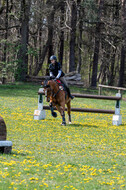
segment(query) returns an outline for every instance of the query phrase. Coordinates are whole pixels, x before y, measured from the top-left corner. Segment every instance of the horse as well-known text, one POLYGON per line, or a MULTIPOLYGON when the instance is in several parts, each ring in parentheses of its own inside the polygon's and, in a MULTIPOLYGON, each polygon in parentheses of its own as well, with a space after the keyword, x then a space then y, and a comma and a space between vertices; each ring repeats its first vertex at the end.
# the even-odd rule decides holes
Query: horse
POLYGON ((71 99, 66 92, 61 84, 62 83, 58 80, 55 81, 55 80, 46 79, 42 84, 44 88, 44 92, 46 97, 46 101, 51 103, 49 104, 51 112, 51 113, 53 117, 57 117, 57 113, 53 111, 55 106, 56 108, 59 112, 62 118, 62 122, 61 125, 66 125, 65 114, 65 104, 67 105, 67 109, 69 124, 71 124, 71 99))

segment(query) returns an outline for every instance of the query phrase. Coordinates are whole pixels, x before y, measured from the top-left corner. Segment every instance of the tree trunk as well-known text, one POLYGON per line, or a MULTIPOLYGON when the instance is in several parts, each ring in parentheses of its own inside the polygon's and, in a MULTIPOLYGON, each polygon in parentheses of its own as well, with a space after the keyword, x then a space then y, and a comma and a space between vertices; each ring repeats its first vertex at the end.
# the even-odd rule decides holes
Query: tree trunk
POLYGON ((124 76, 125 62, 125 58, 126 50, 124 46, 122 44, 121 54, 121 58, 120 69, 119 78, 119 82, 118 86, 121 87, 123 87, 124 83, 124 76))
POLYGON ((126 79, 126 75, 125 77, 126 71, 126 61, 125 63, 126 59, 126 0, 122 0, 122 41, 121 56, 120 70, 119 77, 119 81, 118 86, 122 86, 120 87, 124 86, 126 79))
POLYGON ((64 24, 64 20, 65 6, 64 2, 62 2, 61 7, 61 19, 60 24, 61 30, 59 38, 60 40, 59 54, 58 58, 59 56, 59 61, 61 64, 62 66, 63 61, 64 47, 64 32, 63 28, 64 24))
POLYGON ((91 85, 92 87, 96 87, 97 85, 97 80, 98 64, 99 52, 100 40, 101 24, 101 18, 104 5, 104 0, 100 0, 98 14, 98 20, 96 25, 95 38, 95 45, 94 50, 93 63, 92 78, 91 85))
POLYGON ((112 53, 113 53, 112 57, 111 58, 111 62, 110 75, 109 84, 107 84, 111 86, 114 85, 114 77, 115 79, 114 73, 115 63, 116 49, 113 49, 112 53))
POLYGON ((110 57, 111 51, 110 44, 107 44, 109 43, 104 41, 104 48, 103 61, 103 65, 102 76, 102 80, 101 84, 107 84, 107 86, 109 81, 110 75, 109 69, 110 63, 110 57))
POLYGON ((72 4, 72 10, 71 21, 71 25, 70 40, 70 50, 69 65, 69 72, 75 71, 75 49, 76 35, 76 31, 77 17, 77 8, 76 3, 74 0, 72 4))
POLYGON ((8 3, 6 1, 8 0, 4 0, 0 2, 0 14, 2 14, 4 10, 5 6, 5 3, 8 3))
POLYGON ((50 56, 54 54, 53 47, 53 32, 54 18, 55 13, 54 9, 50 15, 49 14, 48 21, 48 37, 49 41, 48 50, 48 57, 47 62, 46 75, 50 74, 49 73, 49 68, 48 70, 50 61, 50 56))
POLYGON ((83 19, 84 15, 83 11, 84 11, 81 6, 81 0, 78 0, 77 3, 78 3, 79 11, 79 35, 78 39, 79 37, 78 42, 78 60, 77 71, 79 74, 81 70, 82 58, 81 56, 82 52, 81 47, 82 49, 82 40, 83 26, 83 19))
MULTIPOLYGON (((118 45, 117 42, 118 40, 116 35, 115 34, 113 41, 114 48, 113 46, 112 49, 112 53, 110 54, 112 54, 111 58, 111 62, 110 75, 109 84, 107 85, 113 86, 114 85, 115 75, 114 76, 115 64, 116 59, 117 45, 118 45)), ((113 12, 113 22, 116 24, 114 25, 118 25, 119 19, 119 7, 120 1, 118 0, 115 1, 115 6, 113 12)))
POLYGON ((3 61, 5 64, 6 60, 7 48, 8 31, 8 21, 9 7, 9 2, 10 1, 6 0, 6 11, 5 24, 5 35, 4 40, 5 38, 4 50, 3 61))
POLYGON ((39 37, 39 57, 38 55, 39 59, 38 57, 39 63, 41 61, 41 57, 42 49, 42 26, 40 26, 39 35, 38 33, 39 37))
POLYGON ((16 74, 16 80, 21 81, 25 81, 26 79, 26 77, 28 73, 28 53, 27 55, 28 50, 28 46, 29 30, 29 19, 30 7, 31 3, 30 1, 22 0, 21 3, 21 27, 20 31, 21 33, 20 48, 18 54, 18 66, 16 74))
MULTIPOLYGON (((3 53, 2 62, 4 63, 2 71, 2 84, 5 84, 6 82, 6 69, 7 55, 7 46, 8 32, 8 21, 9 7, 9 2, 10 1, 6 0, 6 6, 5 21, 5 31, 4 40, 5 40, 4 44, 3 53)), ((5 5, 5 2, 4 3, 5 5)))
MULTIPOLYGON (((51 54, 52 56, 53 48, 52 40, 53 38, 53 30, 54 18, 55 12, 54 7, 53 9, 50 14, 49 14, 47 19, 48 23, 48 38, 46 43, 44 47, 43 48, 41 56, 40 61, 41 62, 37 63, 36 68, 33 74, 35 76, 37 76, 42 67, 43 63, 45 59, 45 57, 49 49, 48 59, 48 61, 51 54)), ((48 63, 47 66, 46 73, 48 73, 48 63)))

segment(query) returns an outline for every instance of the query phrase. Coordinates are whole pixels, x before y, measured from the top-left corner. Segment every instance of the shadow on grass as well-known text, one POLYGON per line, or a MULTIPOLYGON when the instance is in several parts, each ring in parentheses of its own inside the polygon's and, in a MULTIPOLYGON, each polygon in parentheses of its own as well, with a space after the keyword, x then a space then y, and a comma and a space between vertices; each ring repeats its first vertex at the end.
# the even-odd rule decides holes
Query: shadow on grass
POLYGON ((68 126, 75 127, 83 127, 86 128, 84 127, 91 128, 98 128, 98 126, 94 125, 82 124, 72 124, 68 126))
POLYGON ((12 156, 17 155, 24 156, 28 156, 28 154, 24 153, 18 153, 14 151, 12 151, 10 155, 12 156))
POLYGON ((116 127, 125 127, 126 125, 126 123, 124 123, 118 126, 116 127))

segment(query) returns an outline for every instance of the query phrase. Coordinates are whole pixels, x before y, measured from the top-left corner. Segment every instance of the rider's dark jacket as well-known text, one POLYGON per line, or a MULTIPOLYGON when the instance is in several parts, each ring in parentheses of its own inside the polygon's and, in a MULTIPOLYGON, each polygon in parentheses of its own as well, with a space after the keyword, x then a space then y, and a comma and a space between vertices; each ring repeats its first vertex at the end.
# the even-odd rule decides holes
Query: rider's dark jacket
POLYGON ((59 62, 57 62, 54 64, 51 63, 49 66, 49 71, 52 75, 53 73, 53 76, 57 77, 59 73, 60 72, 61 72, 61 76, 59 77, 63 77, 65 75, 62 70, 61 65, 59 62))

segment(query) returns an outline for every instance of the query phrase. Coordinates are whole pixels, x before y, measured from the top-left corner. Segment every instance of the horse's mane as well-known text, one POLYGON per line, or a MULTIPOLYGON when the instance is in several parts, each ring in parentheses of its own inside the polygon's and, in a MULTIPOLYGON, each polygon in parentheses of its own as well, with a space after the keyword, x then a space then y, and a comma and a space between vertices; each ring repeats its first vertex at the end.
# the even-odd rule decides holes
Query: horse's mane
POLYGON ((43 87, 45 88, 49 87, 48 82, 48 81, 55 82, 52 78, 51 80, 50 77, 46 77, 43 83, 43 87))

